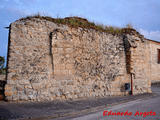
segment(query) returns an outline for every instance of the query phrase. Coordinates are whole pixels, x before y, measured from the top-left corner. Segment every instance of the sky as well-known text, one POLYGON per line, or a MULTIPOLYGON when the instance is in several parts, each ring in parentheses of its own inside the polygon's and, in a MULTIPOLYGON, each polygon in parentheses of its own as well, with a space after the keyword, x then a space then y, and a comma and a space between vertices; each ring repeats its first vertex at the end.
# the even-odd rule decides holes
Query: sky
POLYGON ((0 56, 7 56, 8 34, 8 29, 3 28, 9 26, 9 24, 22 17, 39 13, 42 15, 54 17, 59 17, 78 16, 86 18, 91 21, 93 21, 96 23, 107 25, 110 25, 119 27, 123 27, 127 24, 131 24, 133 27, 147 38, 150 39, 157 41, 160 41, 160 0, 0 0, 0 56))

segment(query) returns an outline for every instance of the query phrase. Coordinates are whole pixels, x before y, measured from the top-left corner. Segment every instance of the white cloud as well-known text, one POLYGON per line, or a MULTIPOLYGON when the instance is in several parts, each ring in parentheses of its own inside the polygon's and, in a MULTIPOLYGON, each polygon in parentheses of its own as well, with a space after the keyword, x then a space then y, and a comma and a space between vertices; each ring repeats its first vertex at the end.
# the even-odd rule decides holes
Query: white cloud
POLYGON ((155 40, 160 42, 160 31, 159 30, 155 31, 149 31, 142 29, 137 30, 143 35, 146 36, 144 37, 152 40, 155 40))

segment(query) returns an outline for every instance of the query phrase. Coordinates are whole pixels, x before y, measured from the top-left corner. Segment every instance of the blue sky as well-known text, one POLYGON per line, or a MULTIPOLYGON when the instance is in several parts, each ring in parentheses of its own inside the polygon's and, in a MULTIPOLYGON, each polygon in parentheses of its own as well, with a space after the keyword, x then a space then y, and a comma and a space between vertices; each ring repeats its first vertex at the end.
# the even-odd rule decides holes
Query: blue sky
POLYGON ((147 38, 158 41, 160 41, 160 0, 0 0, 0 56, 6 56, 7 52, 8 34, 8 30, 3 28, 10 25, 10 23, 22 17, 24 17, 28 15, 32 15, 38 13, 49 16, 56 17, 78 16, 87 18, 88 19, 97 23, 101 23, 107 25, 111 25, 120 27, 124 27, 128 23, 133 25, 137 30, 147 38))

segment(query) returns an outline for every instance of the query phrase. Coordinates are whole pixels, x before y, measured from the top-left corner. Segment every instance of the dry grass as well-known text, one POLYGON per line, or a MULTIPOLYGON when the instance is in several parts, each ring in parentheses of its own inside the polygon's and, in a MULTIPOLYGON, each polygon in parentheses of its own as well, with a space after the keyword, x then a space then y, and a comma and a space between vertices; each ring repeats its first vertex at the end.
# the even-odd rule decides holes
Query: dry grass
POLYGON ((40 14, 36 14, 38 15, 28 16, 24 18, 19 19, 22 20, 23 20, 35 18, 43 19, 59 24, 69 25, 69 26, 77 28, 78 27, 89 29, 96 29, 94 30, 105 32, 116 35, 116 34, 131 33, 135 32, 138 33, 135 29, 132 29, 134 28, 128 25, 126 25, 128 26, 124 28, 120 28, 111 26, 106 26, 102 24, 96 24, 93 22, 89 22, 87 19, 78 17, 77 16, 73 17, 59 18, 54 18, 47 16, 41 16, 40 14))

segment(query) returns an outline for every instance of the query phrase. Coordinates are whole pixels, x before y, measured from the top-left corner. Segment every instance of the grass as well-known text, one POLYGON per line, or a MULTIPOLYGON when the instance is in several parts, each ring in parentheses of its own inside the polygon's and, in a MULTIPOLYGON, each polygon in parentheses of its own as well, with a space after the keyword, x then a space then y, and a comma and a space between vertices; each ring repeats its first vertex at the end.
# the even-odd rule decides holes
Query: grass
POLYGON ((130 33, 128 34, 132 33, 136 33, 134 32, 139 33, 134 29, 132 28, 134 27, 130 27, 132 26, 128 24, 125 28, 121 28, 110 26, 106 26, 102 24, 96 24, 93 22, 91 22, 84 18, 76 17, 78 16, 73 17, 59 18, 54 18, 47 16, 41 16, 40 14, 36 14, 38 15, 28 16, 24 18, 19 19, 21 20, 25 20, 28 19, 37 18, 50 21, 58 24, 62 24, 67 25, 71 27, 77 28, 78 27, 89 29, 96 29, 94 30, 105 32, 116 35, 117 34, 130 33))

